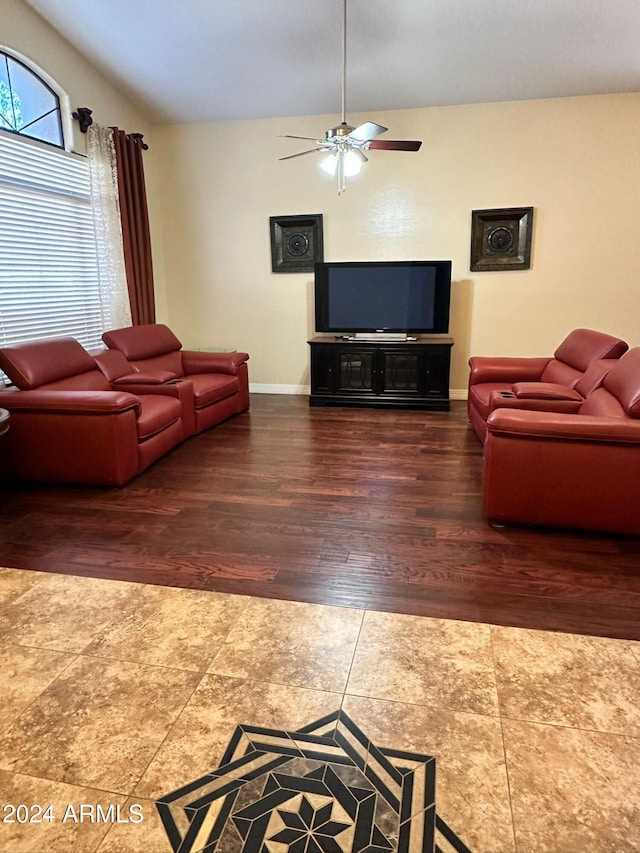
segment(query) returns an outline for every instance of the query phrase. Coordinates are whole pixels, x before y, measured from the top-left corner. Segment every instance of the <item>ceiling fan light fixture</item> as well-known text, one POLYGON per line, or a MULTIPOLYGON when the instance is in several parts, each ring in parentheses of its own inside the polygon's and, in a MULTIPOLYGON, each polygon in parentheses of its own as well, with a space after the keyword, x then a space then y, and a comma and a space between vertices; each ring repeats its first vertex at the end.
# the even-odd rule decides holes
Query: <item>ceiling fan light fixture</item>
POLYGON ((331 176, 335 176, 337 170, 338 164, 338 154, 331 151, 327 156, 323 158, 320 164, 320 168, 327 174, 331 176))
POLYGON ((346 150, 341 148, 328 154, 320 163, 320 167, 324 172, 333 177, 337 177, 338 185, 338 194, 342 194, 346 188, 345 179, 356 176, 360 171, 362 166, 368 159, 364 153, 358 148, 346 150))
POLYGON ((344 153, 344 173, 345 177, 354 177, 359 173, 363 165, 367 160, 366 156, 358 149, 353 149, 344 153))

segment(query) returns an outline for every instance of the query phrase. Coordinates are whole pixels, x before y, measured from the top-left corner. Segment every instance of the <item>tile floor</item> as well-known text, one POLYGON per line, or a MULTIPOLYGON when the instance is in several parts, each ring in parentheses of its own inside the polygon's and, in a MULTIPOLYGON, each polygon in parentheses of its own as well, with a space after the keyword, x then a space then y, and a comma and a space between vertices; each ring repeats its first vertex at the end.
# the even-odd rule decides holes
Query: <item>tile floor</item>
POLYGON ((153 801, 216 768, 238 723, 294 731, 340 708, 380 747, 433 755, 437 757, 436 810, 474 853, 629 853, 640 850, 640 643, 451 621, 0 568, 0 809, 0 853, 172 853, 153 801), (32 806, 27 823, 9 807, 32 806))

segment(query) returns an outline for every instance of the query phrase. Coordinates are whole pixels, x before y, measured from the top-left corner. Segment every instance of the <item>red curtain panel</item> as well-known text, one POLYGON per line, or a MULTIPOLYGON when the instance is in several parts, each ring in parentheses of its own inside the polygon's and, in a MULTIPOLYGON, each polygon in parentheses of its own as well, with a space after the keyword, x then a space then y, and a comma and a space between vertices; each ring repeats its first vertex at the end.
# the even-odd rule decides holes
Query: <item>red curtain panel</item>
POLYGON ((133 325, 155 323, 155 304, 152 257, 143 162, 142 155, 143 143, 141 134, 128 134, 118 128, 113 128, 117 164, 119 197, 121 215, 125 264, 133 325))

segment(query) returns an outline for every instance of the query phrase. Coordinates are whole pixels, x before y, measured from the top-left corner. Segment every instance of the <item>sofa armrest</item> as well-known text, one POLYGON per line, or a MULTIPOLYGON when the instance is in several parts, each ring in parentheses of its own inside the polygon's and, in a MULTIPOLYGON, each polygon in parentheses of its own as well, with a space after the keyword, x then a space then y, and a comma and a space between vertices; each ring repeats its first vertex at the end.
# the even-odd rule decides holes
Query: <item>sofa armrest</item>
POLYGON ((215 353, 196 351, 182 351, 183 368, 186 375, 202 373, 221 373, 237 375, 240 367, 248 361, 249 355, 243 352, 215 353))
POLYGON ((188 378, 171 380, 162 384, 143 384, 129 383, 125 382, 123 377, 121 382, 111 383, 119 391, 125 392, 136 397, 143 397, 148 395, 161 396, 167 396, 175 398, 181 398, 181 391, 188 389, 187 394, 192 396, 193 392, 193 384, 188 378))
POLYGON ((574 398, 565 399, 550 397, 518 397, 512 392, 495 390, 491 393, 489 401, 489 414, 497 409, 522 410, 571 414, 578 413, 584 400, 578 393, 574 398))
POLYGON ((169 371, 158 370, 150 372, 134 372, 123 375, 111 381, 111 385, 118 389, 125 386, 152 385, 157 386, 170 381, 176 379, 176 374, 169 371))
POLYGON ((139 400, 134 395, 121 391, 77 391, 37 390, 8 390, 0 392, 1 407, 13 412, 39 412, 69 414, 115 414, 133 409, 138 417, 141 408, 139 400))
POLYGON ((640 444, 640 421, 625 417, 615 418, 575 414, 561 414, 549 412, 497 409, 489 415, 487 422, 488 432, 496 437, 505 436, 516 438, 549 440, 554 439, 572 442, 595 442, 640 444))
POLYGON ((566 386, 554 383, 542 382, 525 382, 519 381, 512 386, 512 390, 516 398, 520 399, 571 401, 579 403, 583 402, 583 397, 575 390, 566 386))
POLYGON ((539 380, 546 366, 553 359, 548 358, 472 357, 469 362, 470 370, 469 385, 484 383, 513 383, 521 381, 534 381, 539 380))

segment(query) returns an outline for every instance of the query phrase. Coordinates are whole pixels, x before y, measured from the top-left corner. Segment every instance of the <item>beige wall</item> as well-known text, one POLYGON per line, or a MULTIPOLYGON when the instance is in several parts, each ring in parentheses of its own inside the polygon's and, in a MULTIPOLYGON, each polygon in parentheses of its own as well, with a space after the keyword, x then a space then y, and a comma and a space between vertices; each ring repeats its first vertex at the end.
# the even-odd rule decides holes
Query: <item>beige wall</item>
POLYGON ((268 216, 323 213, 326 260, 451 258, 454 262, 451 331, 455 338, 451 389, 465 389, 469 354, 547 354, 575 326, 595 327, 626 338, 632 345, 640 344, 640 244, 637 212, 640 195, 640 94, 425 109, 349 116, 353 124, 369 117, 390 127, 388 138, 421 138, 424 142, 419 154, 374 151, 359 177, 349 181, 346 194, 337 198, 332 180, 319 170, 314 155, 278 163, 278 157, 304 149, 307 143, 279 138, 277 134, 319 135, 335 122, 335 116, 155 127, 154 146, 164 176, 156 221, 160 223, 166 268, 167 319, 184 340, 199 346, 218 345, 250 351, 252 382, 267 385, 308 385, 307 338, 313 333, 312 276, 308 274, 271 274, 268 216), (473 273, 469 271, 470 222, 472 209, 533 205, 535 209, 531 270, 473 273))

